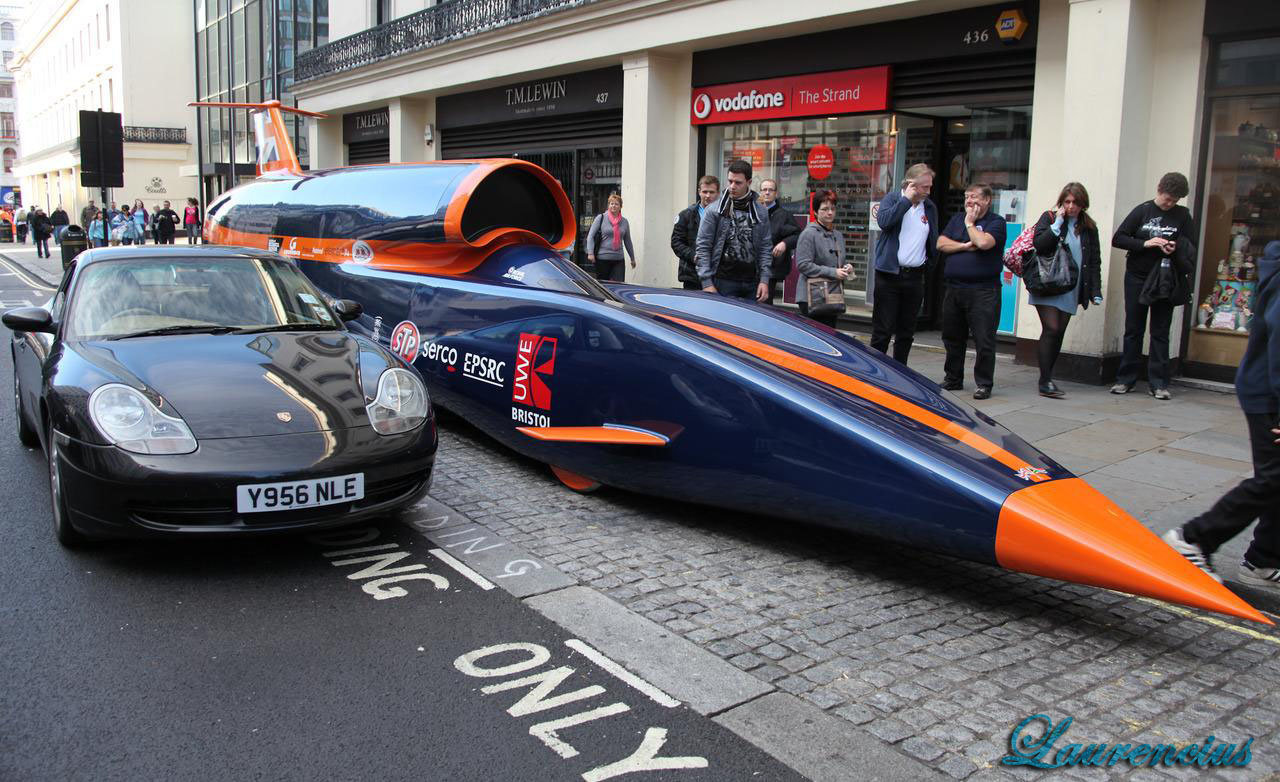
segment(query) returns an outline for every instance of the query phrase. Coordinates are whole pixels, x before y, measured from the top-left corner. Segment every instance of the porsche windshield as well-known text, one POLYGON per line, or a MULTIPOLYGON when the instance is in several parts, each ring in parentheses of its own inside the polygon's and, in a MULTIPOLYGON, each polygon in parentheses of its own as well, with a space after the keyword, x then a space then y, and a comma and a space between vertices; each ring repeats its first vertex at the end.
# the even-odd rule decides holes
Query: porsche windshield
POLYGON ((291 263, 280 260, 248 257, 146 259, 132 258, 86 264, 75 281, 65 338, 77 340, 185 333, 224 333, 232 331, 295 327, 299 329, 336 329, 338 320, 320 294, 291 263))

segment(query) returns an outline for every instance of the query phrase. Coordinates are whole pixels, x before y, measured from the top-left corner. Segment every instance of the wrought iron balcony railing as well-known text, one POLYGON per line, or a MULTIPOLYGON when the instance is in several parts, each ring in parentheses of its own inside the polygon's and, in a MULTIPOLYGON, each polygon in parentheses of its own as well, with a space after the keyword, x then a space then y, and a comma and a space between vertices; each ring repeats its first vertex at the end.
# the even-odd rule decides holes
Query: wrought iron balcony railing
POLYGON ((123 140, 127 142, 156 143, 168 143, 172 144, 187 143, 187 133, 186 128, 131 126, 123 126, 123 140))
POLYGON ((537 18, 565 9, 590 4, 597 0, 443 0, 438 5, 338 40, 298 55, 294 75, 297 83, 341 72, 501 27, 537 18))

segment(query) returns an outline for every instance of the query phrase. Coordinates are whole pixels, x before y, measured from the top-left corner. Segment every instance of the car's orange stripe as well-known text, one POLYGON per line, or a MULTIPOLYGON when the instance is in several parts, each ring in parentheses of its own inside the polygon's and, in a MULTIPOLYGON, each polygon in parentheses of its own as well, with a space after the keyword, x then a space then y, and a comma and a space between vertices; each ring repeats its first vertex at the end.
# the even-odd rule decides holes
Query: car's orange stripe
POLYGON ((668 444, 668 439, 660 435, 635 429, 600 426, 562 426, 558 427, 517 427, 517 431, 536 439, 547 441, 631 445, 664 446, 668 444))
MULTIPOLYGON (((875 386, 761 342, 713 327, 667 315, 661 316, 726 343, 773 364, 850 393, 912 419, 960 442, 1016 471, 1025 468, 1033 468, 1030 464, 971 430, 875 386)), ((1028 473, 1028 480, 1033 482, 1049 479, 1044 473, 1028 473)))

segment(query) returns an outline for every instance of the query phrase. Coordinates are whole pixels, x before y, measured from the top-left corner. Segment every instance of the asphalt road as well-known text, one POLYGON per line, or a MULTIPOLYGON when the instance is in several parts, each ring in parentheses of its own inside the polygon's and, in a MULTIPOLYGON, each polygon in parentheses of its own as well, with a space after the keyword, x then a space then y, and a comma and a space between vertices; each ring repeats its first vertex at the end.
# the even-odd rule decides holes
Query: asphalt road
MULTIPOLYGON (((483 590, 429 551, 433 546, 412 527, 413 513, 321 540, 298 537, 219 542, 110 543, 75 552, 62 549, 53 538, 43 454, 17 443, 11 402, 0 403, 0 469, 7 483, 0 521, 0 780, 215 779, 798 779, 795 773, 714 721, 610 672, 564 630, 501 589, 483 590), (379 564, 406 578, 377 584, 379 564)), ((9 306, 44 296, 12 275, 0 276, 0 300, 9 306)), ((12 387, 8 330, 1 330, 0 389, 12 387)))

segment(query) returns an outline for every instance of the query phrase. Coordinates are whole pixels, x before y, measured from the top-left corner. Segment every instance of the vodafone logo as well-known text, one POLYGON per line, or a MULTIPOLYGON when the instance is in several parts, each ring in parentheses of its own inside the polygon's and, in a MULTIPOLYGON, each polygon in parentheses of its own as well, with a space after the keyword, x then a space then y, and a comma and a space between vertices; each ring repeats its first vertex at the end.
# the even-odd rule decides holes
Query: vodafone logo
POLYGON ((696 118, 701 119, 705 119, 711 113, 712 103, 710 97, 705 93, 700 93, 695 96, 693 103, 693 113, 696 118))

